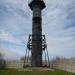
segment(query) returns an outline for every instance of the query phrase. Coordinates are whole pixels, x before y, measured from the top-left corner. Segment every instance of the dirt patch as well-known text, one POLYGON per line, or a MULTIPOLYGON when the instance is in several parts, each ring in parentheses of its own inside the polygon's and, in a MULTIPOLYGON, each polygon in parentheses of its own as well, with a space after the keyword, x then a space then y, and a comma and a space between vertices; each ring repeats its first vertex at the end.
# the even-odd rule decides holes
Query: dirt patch
POLYGON ((28 67, 27 69, 27 67, 23 69, 19 69, 18 71, 54 71, 54 69, 52 69, 44 67, 28 67))

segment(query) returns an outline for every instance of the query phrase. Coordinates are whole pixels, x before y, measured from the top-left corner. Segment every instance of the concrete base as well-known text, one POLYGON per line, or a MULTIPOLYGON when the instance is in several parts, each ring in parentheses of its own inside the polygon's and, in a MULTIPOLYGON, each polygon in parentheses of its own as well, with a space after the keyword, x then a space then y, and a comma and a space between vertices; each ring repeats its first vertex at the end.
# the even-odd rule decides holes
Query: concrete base
POLYGON ((53 71, 55 70, 45 67, 27 67, 23 69, 18 70, 21 71, 53 71))

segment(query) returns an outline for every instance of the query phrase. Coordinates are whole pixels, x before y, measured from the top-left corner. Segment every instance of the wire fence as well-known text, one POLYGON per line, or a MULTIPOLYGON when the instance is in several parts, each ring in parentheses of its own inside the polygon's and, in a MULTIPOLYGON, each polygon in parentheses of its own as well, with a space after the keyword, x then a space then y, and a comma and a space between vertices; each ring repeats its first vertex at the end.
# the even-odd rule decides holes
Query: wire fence
POLYGON ((71 64, 73 65, 52 65, 52 69, 53 68, 64 70, 70 72, 74 72, 75 74, 75 65, 71 64))

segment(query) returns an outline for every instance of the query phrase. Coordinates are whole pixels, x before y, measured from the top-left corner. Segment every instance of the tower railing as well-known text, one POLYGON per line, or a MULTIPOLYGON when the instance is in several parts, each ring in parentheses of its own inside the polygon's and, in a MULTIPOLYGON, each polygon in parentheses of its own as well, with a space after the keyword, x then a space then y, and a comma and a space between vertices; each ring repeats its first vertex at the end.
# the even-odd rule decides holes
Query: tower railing
POLYGON ((45 1, 43 0, 28 0, 28 4, 29 3, 32 1, 45 1))

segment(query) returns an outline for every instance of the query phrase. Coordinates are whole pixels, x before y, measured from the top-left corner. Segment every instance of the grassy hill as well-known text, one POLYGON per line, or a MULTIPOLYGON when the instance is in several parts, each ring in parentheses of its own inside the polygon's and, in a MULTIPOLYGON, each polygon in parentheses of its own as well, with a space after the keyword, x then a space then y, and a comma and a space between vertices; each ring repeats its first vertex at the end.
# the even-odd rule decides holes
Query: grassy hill
POLYGON ((75 75, 74 73, 72 73, 60 70, 48 71, 19 71, 15 69, 8 69, 4 70, 0 70, 0 75, 75 75))

